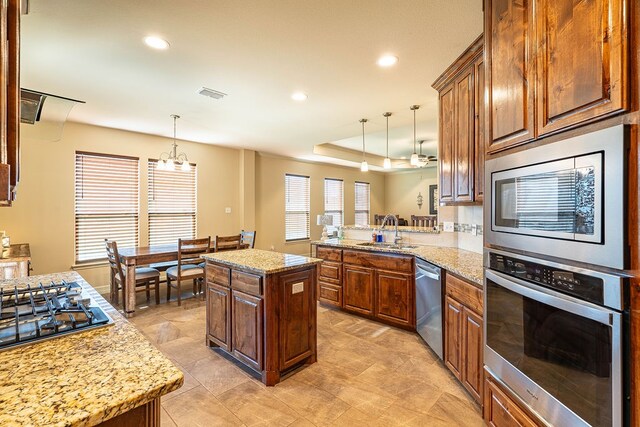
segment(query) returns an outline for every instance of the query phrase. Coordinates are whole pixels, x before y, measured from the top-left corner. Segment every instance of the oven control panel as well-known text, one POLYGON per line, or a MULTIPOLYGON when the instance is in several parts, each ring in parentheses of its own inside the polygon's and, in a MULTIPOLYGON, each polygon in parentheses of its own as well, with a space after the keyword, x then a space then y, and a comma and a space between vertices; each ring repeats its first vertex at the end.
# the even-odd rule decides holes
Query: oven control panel
POLYGON ((601 305, 604 303, 604 281, 600 278, 574 272, 551 267, 537 263, 512 257, 497 253, 489 253, 490 269, 530 282, 601 305))

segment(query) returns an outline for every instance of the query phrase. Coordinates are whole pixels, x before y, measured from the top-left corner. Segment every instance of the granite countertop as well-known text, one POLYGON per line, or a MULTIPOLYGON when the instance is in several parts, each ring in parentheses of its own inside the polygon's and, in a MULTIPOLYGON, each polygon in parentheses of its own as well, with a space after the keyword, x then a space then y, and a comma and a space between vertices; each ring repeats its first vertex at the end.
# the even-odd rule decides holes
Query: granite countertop
POLYGON ((158 350, 131 324, 110 305, 75 271, 0 281, 0 287, 63 280, 76 282, 86 289, 96 301, 114 320, 113 325, 80 333, 62 336, 0 352, 0 425, 49 426, 85 426, 94 425, 119 415, 179 388, 183 385, 183 373, 158 350))
POLYGON ((255 272, 261 274, 271 274, 299 268, 316 264, 323 261, 320 259, 307 257, 299 255, 286 254, 272 251, 268 251, 256 249, 246 249, 242 250, 228 251, 214 253, 203 254, 201 257, 214 262, 255 272))
POLYGON ((417 247, 406 249, 397 249, 385 247, 359 246, 366 241, 359 240, 345 239, 341 240, 335 239, 329 239, 324 241, 320 240, 311 242, 312 245, 322 245, 343 248, 413 255, 432 263, 456 275, 468 280, 481 287, 483 286, 483 258, 482 254, 451 247, 432 246, 410 244, 417 247))
POLYGON ((0 262, 23 261, 31 259, 30 249, 29 244, 24 243, 22 244, 13 244, 8 248, 3 248, 0 258, 0 262))
MULTIPOLYGON (((399 232, 436 234, 440 233, 438 229, 434 229, 433 227, 425 227, 403 226, 398 226, 399 232)), ((341 228, 347 230, 377 230, 381 227, 378 225, 369 225, 365 226, 359 225, 346 225, 341 228)), ((383 231, 395 231, 395 226, 391 225, 387 225, 383 231)))

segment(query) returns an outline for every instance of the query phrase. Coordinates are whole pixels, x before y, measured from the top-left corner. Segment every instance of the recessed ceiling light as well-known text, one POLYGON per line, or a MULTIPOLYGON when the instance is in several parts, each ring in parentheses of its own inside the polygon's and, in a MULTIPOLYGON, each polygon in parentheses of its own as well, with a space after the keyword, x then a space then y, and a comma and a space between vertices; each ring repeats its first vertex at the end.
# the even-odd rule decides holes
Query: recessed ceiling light
POLYGON ((169 45, 169 43, 165 40, 161 38, 154 36, 148 36, 144 38, 145 45, 146 44, 150 47, 155 49, 162 50, 168 49, 169 45))
POLYGON ((397 56, 389 55, 385 55, 381 57, 377 60, 377 64, 381 67, 390 67, 396 64, 399 60, 397 56))
POLYGON ((295 100, 296 101, 305 101, 308 97, 305 93, 301 92, 295 92, 291 95, 291 99, 295 100))

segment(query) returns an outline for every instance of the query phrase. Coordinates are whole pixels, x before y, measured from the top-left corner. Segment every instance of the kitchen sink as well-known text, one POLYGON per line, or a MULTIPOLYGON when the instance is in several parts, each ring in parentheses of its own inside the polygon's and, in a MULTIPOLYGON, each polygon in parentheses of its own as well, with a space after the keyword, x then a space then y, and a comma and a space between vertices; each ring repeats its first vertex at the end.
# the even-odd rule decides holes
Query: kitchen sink
POLYGON ((358 244, 358 246, 375 247, 385 248, 392 249, 413 249, 419 247, 415 245, 408 245, 398 244, 383 242, 366 242, 358 244))

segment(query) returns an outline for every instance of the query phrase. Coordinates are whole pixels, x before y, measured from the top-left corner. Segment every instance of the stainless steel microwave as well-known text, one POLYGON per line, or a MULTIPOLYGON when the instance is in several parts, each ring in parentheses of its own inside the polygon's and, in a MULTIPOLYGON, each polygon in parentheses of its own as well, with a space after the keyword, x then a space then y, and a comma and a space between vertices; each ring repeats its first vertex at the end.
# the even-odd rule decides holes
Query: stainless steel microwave
POLYGON ((489 189, 485 214, 486 243, 491 246, 497 246, 619 269, 627 268, 625 215, 627 130, 623 124, 587 134, 488 160, 486 164, 485 188, 489 189))

